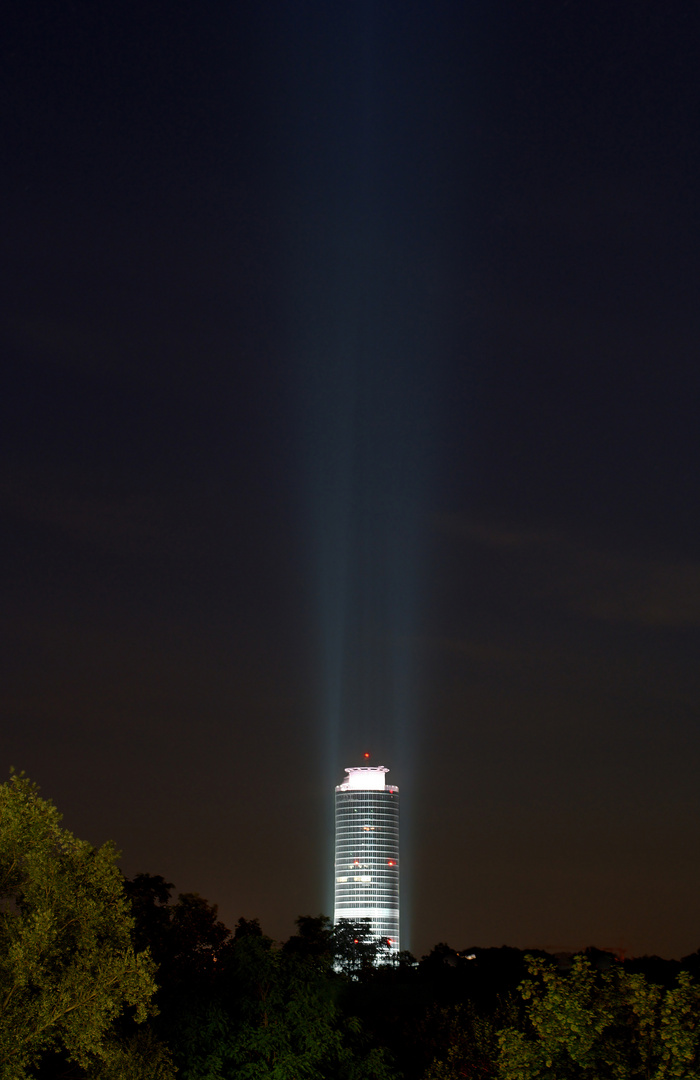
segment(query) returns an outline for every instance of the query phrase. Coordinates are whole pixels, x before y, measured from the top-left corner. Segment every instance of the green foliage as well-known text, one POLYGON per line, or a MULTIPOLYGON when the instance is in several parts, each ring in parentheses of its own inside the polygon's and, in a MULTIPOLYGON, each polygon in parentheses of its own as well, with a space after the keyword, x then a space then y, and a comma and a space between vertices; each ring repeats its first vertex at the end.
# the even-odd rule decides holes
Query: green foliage
POLYGON ((434 1010, 430 1018, 433 1026, 437 1026, 440 1048, 424 1076, 424 1080, 462 1080, 467 1077, 482 1080, 497 1076, 498 1040, 498 1028, 504 1023, 511 1023, 515 1020, 514 1009, 509 1002, 500 1003, 494 1016, 481 1014, 470 1001, 465 1003, 434 1010))
POLYGON ((158 996, 159 1005, 163 1005, 168 993, 196 981, 213 977, 230 936, 228 928, 218 920, 218 908, 196 893, 180 893, 176 903, 169 903, 173 885, 159 876, 139 873, 135 878, 125 881, 125 890, 130 900, 135 921, 134 940, 138 948, 148 948, 158 965, 158 982, 167 992, 158 996))
POLYGON ((107 1052, 99 1062, 87 1071, 86 1080, 174 1080, 176 1071, 169 1048, 157 1038, 150 1026, 146 1023, 141 1025, 127 1037, 110 1039, 106 1048, 107 1052))
POLYGON ((329 963, 320 962, 316 947, 322 942, 311 923, 304 923, 301 943, 281 950, 261 932, 257 923, 241 921, 222 961, 222 973, 216 984, 180 1003, 180 1008, 171 1020, 170 1037, 182 1080, 308 1080, 392 1080, 383 1051, 367 1048, 359 1021, 344 1018, 334 1002, 333 978, 329 963))
POLYGON ((596 1080, 661 1080, 673 1077, 682 1080, 697 1080, 700 1075, 700 989, 685 972, 679 975, 676 988, 665 991, 639 974, 627 974, 621 966, 607 971, 596 971, 585 956, 576 956, 570 972, 563 974, 547 961, 530 957, 528 967, 531 977, 520 986, 526 1014, 524 1031, 509 1027, 499 1033, 500 1054, 499 1065, 501 1080, 534 1080, 548 1076, 560 1080, 589 1077, 596 1080))
POLYGON ((334 939, 333 928, 330 917, 320 914, 316 916, 301 916, 296 919, 297 934, 289 938, 284 947, 285 953, 305 958, 311 961, 322 970, 330 970, 334 957, 334 939))
POLYGON ((661 1077, 687 1077, 696 1080, 700 1075, 700 987, 687 972, 680 972, 677 978, 677 986, 667 991, 661 1003, 659 1014, 659 1035, 661 1046, 661 1059, 657 1075, 661 1077))
POLYGON ((168 936, 172 912, 169 903, 174 885, 161 876, 139 873, 132 879, 125 879, 124 888, 131 905, 132 915, 135 923, 132 936, 137 952, 147 948, 160 966, 168 950, 168 936))
POLYGON ((113 847, 107 844, 97 850, 60 826, 61 817, 52 803, 39 797, 37 787, 23 776, 12 775, 7 783, 0 785, 0 1075, 6 1080, 23 1080, 45 1052, 64 1049, 70 1059, 86 1067, 98 1060, 105 1070, 124 1050, 109 1037, 113 1023, 126 1007, 132 1007, 136 1021, 144 1021, 154 989, 154 965, 148 953, 135 954, 131 942, 132 921, 113 847))
POLYGON ((330 944, 337 968, 347 975, 357 975, 360 971, 372 969, 384 953, 388 955, 388 948, 383 948, 372 935, 370 919, 364 918, 359 920, 339 919, 330 932, 330 944))

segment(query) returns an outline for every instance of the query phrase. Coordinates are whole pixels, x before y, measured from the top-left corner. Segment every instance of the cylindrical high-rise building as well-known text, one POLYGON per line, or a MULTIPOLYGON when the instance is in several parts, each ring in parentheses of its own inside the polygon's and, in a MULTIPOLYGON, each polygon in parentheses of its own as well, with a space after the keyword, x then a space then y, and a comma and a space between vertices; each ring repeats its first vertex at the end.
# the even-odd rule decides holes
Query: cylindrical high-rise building
POLYGON ((341 919, 370 919, 371 934, 395 953, 400 950, 399 875, 399 788, 385 783, 385 775, 389 770, 383 767, 347 767, 345 781, 336 787, 335 806, 335 891, 334 924, 341 919))

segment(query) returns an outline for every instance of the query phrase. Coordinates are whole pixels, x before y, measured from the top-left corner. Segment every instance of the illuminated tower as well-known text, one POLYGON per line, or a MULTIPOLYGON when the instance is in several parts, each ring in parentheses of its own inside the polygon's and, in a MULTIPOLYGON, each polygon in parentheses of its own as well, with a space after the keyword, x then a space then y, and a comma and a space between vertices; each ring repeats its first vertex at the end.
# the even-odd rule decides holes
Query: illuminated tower
POLYGON ((354 920, 369 918, 372 935, 387 944, 393 954, 399 951, 399 788, 385 783, 385 775, 389 770, 383 766, 346 768, 345 780, 335 788, 335 890, 334 923, 344 918, 354 920))

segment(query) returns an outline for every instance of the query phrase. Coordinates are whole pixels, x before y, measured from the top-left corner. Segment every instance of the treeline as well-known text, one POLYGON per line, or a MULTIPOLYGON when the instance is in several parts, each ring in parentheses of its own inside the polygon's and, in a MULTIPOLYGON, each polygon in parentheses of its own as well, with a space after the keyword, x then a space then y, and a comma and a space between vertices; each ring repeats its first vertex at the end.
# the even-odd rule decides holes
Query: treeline
POLYGON ((526 954, 513 948, 455 950, 441 943, 418 962, 408 952, 387 960, 362 923, 333 926, 325 915, 299 917, 295 934, 282 944, 267 937, 257 920, 241 918, 231 931, 218 918, 217 907, 195 893, 174 895, 174 885, 149 873, 124 881, 109 844, 97 850, 60 827, 60 815, 26 778, 14 775, 0 792, 0 1080, 311 1080, 457 1080, 463 1078, 641 1080, 700 1077, 700 954, 675 962, 653 957, 626 962, 594 949, 573 957, 526 954))

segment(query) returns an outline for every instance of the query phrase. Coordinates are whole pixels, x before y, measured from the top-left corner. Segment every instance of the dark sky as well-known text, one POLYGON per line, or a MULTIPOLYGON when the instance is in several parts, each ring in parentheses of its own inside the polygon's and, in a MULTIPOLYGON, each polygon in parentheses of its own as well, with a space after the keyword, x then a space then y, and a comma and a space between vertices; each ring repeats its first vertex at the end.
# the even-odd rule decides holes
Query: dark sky
POLYGON ((0 394, 0 705, 3 767, 23 768, 61 808, 67 827, 93 842, 115 841, 126 872, 151 871, 216 902, 226 923, 257 916, 271 936, 286 938, 297 915, 330 909, 332 788, 368 748, 402 790, 404 940, 419 956, 433 945, 602 946, 679 957, 699 947, 700 533, 698 391, 700 387, 699 11, 688 3, 472 0, 232 3, 28 1, 7 15, 1 39, 2 383, 0 394))

